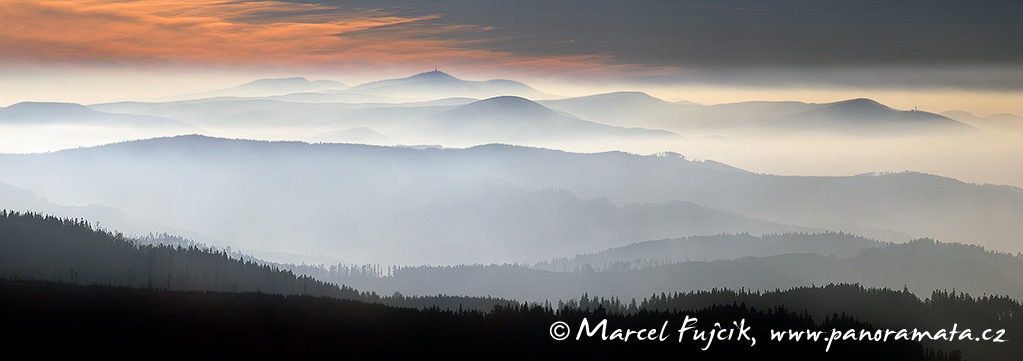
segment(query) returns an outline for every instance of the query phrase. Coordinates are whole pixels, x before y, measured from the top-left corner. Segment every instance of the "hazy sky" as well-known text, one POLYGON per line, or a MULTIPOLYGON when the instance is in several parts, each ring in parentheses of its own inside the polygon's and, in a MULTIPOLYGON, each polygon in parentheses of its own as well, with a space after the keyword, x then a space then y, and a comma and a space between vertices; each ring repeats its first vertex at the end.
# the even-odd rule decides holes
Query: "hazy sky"
POLYGON ((259 77, 294 76, 336 79, 352 85, 385 77, 403 76, 437 68, 470 80, 503 77, 526 81, 552 93, 571 95, 627 87, 663 96, 709 103, 773 98, 812 101, 831 101, 856 96, 871 97, 900 108, 933 104, 935 112, 964 107, 981 114, 1000 112, 1023 113, 1017 100, 1023 91, 1023 5, 1016 1, 853 1, 620 1, 600 0, 524 1, 458 0, 419 2, 376 0, 339 1, 167 0, 114 1, 5 0, 0 5, 0 106, 23 100, 100 100, 163 95, 233 85, 259 77))

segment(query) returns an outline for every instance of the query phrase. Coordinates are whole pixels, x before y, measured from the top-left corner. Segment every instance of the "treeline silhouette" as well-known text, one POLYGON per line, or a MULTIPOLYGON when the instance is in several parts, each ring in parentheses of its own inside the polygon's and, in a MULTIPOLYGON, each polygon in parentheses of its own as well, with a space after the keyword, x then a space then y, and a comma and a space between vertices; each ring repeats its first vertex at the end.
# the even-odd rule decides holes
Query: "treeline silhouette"
POLYGON ((598 252, 537 262, 532 268, 556 272, 569 272, 579 274, 593 272, 619 272, 649 269, 682 262, 736 259, 752 256, 762 257, 793 253, 811 253, 823 255, 835 255, 839 257, 853 257, 860 253, 863 249, 882 246, 888 243, 856 235, 842 232, 821 231, 812 233, 800 232, 789 232, 778 234, 753 235, 748 233, 704 235, 639 242, 598 252))
POLYGON ((987 295, 976 297, 953 290, 934 290, 930 297, 922 300, 906 289, 901 290, 865 288, 857 284, 830 284, 822 286, 811 286, 765 292, 742 289, 737 290, 721 289, 653 294, 640 300, 632 299, 625 302, 615 297, 608 298, 586 295, 556 304, 559 309, 606 310, 613 313, 632 314, 648 312, 667 312, 708 308, 718 305, 739 303, 756 309, 782 308, 799 311, 800 316, 810 320, 824 320, 824 324, 853 316, 859 321, 884 329, 916 329, 933 332, 943 329, 950 330, 955 324, 959 330, 971 329, 975 338, 986 330, 1005 330, 1002 343, 967 340, 922 342, 925 346, 944 350, 959 350, 972 358, 986 360, 1011 360, 1014 355, 1023 354, 1023 343, 1016 340, 1023 331, 1023 304, 1007 296, 987 295))
POLYGON ((0 268, 5 276, 23 279, 48 280, 78 284, 97 284, 190 291, 194 290, 242 292, 262 292, 284 294, 304 294, 342 298, 358 299, 363 296, 352 288, 324 283, 307 276, 296 276, 289 271, 247 260, 230 258, 225 251, 193 245, 179 246, 137 243, 118 233, 94 229, 87 221, 79 219, 63 219, 31 213, 0 211, 0 259, 0 268))
MULTIPOLYGON (((751 256, 762 257, 793 253, 810 253, 822 255, 836 255, 840 257, 854 257, 867 248, 884 246, 891 244, 843 232, 822 231, 816 233, 790 232, 757 236, 747 233, 694 236, 635 243, 598 252, 537 262, 532 265, 525 263, 500 265, 563 273, 582 275, 598 272, 623 272, 652 269, 683 262, 737 259, 751 256)), ((499 266, 478 263, 458 266, 422 266, 338 263, 334 265, 314 265, 280 264, 282 268, 289 269, 298 274, 309 275, 317 279, 341 282, 353 279, 372 279, 399 276, 403 273, 415 273, 429 268, 488 267, 499 266)), ((148 243, 190 244, 188 240, 179 237, 166 235, 146 237, 148 243)))
MULTIPOLYGON (((72 347, 88 348, 111 339, 146 346, 174 355, 337 356, 367 353, 394 354, 496 352, 509 354, 628 355, 670 352, 695 357, 751 357, 768 352, 807 357, 837 359, 944 360, 964 356, 1006 360, 1023 352, 1014 338, 1022 330, 1023 309, 1018 301, 1002 296, 975 297, 953 291, 937 291, 922 301, 907 290, 869 289, 856 285, 815 286, 765 292, 742 289, 663 293, 627 302, 585 294, 576 300, 524 303, 489 297, 379 295, 316 280, 270 265, 232 257, 226 252, 193 244, 173 246, 142 244, 117 233, 94 229, 87 221, 0 210, 0 317, 14 334, 13 343, 42 335, 72 347), (701 342, 618 342, 593 337, 555 342, 548 334, 552 322, 563 321, 575 330, 584 317, 594 323, 607 318, 610 328, 654 328, 669 320, 677 329, 686 315, 704 320, 697 326, 708 330, 715 321, 727 326, 741 319, 751 324, 759 343, 753 347, 738 341, 721 341, 704 353, 701 342), (830 353, 819 343, 769 342, 768 329, 829 329, 918 328, 927 332, 950 328, 954 322, 962 329, 1005 329, 1009 342, 928 342, 923 346, 910 342, 838 342, 830 353)), ((380 268, 367 267, 357 272, 380 273, 380 268)))
MULTIPOLYGON (((817 322, 804 313, 792 312, 785 308, 758 309, 734 302, 695 310, 647 311, 625 314, 598 307, 594 309, 555 309, 547 305, 496 306, 489 311, 402 308, 326 297, 256 293, 192 292, 31 281, 0 280, 0 311, 10 344, 32 343, 44 338, 78 355, 99 354, 116 357, 139 356, 138 350, 163 357, 252 357, 265 358, 406 356, 491 357, 624 357, 669 355, 689 359, 749 358, 773 354, 796 359, 875 360, 953 360, 957 354, 923 348, 919 343, 907 341, 871 342, 835 341, 828 352, 823 342, 770 342, 769 329, 872 328, 848 315, 817 322), (695 318, 698 331, 715 331, 714 322, 731 326, 734 320, 748 327, 747 335, 757 339, 755 345, 747 339, 715 340, 708 348, 705 340, 693 339, 693 332, 678 334, 687 317, 695 318), (659 329, 667 321, 665 341, 604 340, 617 329, 659 329), (608 330, 575 338, 583 318, 594 326, 606 319, 608 330), (564 321, 571 328, 568 340, 556 341, 550 335, 551 324, 564 321)), ((54 350, 41 349, 41 356, 54 350)))
POLYGON ((440 292, 449 294, 482 295, 533 301, 568 299, 586 293, 640 298, 667 290, 707 290, 718 288, 770 290, 835 283, 858 283, 871 288, 909 289, 919 298, 929 297, 932 290, 951 289, 975 295, 1001 294, 1017 299, 1023 298, 1023 285, 1019 278, 1023 271, 1023 255, 991 251, 975 245, 940 242, 925 238, 897 244, 879 243, 840 233, 789 234, 758 237, 747 235, 721 235, 646 242, 572 259, 554 267, 565 271, 550 270, 551 262, 543 269, 513 264, 393 267, 384 268, 367 266, 328 269, 292 268, 297 274, 307 274, 326 281, 346 284, 358 289, 386 294, 397 290, 409 294, 426 294, 440 292), (780 250, 800 249, 804 252, 734 258, 722 255, 727 248, 741 248, 770 254, 780 250), (843 248, 836 245, 848 239, 852 245, 874 245, 858 250, 851 246, 840 256, 821 252, 843 248), (727 258, 700 262, 701 250, 727 258), (695 256, 688 261, 676 256, 684 252, 695 256), (810 244, 819 237, 824 244, 814 249, 810 244), (652 258, 656 253, 672 259, 665 261, 652 258), (520 284, 515 288, 504 287, 507 283, 520 284))
POLYGON ((101 285, 186 291, 257 292, 274 294, 323 296, 412 307, 434 306, 449 309, 461 308, 488 310, 495 305, 513 305, 517 302, 490 297, 430 296, 378 295, 372 292, 360 292, 352 287, 320 281, 306 275, 296 275, 292 271, 255 259, 247 259, 241 254, 204 246, 178 237, 162 235, 151 235, 139 240, 129 238, 118 232, 96 229, 84 219, 65 219, 33 213, 24 213, 0 210, 0 277, 24 280, 39 280, 84 285, 101 285), (169 240, 175 245, 159 244, 155 240, 169 240))

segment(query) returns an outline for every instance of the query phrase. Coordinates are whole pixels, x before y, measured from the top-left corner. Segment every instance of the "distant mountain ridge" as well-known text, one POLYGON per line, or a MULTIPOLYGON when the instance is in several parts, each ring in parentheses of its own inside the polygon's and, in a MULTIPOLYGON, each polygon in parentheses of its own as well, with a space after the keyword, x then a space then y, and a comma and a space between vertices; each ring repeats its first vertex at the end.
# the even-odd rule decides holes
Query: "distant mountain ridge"
MULTIPOLYGON (((867 247, 841 256, 804 252, 703 260, 701 252, 709 249, 693 238, 686 240, 660 241, 646 246, 665 247, 672 241, 691 252, 691 260, 629 259, 618 261, 583 256, 573 259, 581 262, 540 264, 536 267, 512 264, 403 267, 391 272, 391 276, 367 277, 363 275, 324 277, 328 281, 348 284, 360 289, 386 294, 399 290, 408 294, 428 294, 435 293, 510 297, 514 294, 525 300, 563 299, 585 292, 602 295, 613 295, 622 299, 646 297, 666 289, 680 291, 721 289, 771 290, 835 283, 855 283, 866 287, 900 289, 906 288, 924 298, 936 289, 974 294, 1005 295, 1015 298, 1023 297, 1023 283, 1015 276, 1023 272, 1023 257, 992 252, 976 246, 921 239, 901 244, 858 244, 867 247), (506 285, 520 285, 511 290, 506 285)), ((700 238, 724 241, 718 248, 736 246, 748 250, 757 248, 761 238, 739 235, 720 235, 700 238)), ((772 243, 776 250, 814 247, 816 234, 805 234, 802 240, 775 235, 772 243)), ((822 249, 830 247, 855 248, 825 240, 822 249)))
POLYGON ((199 128, 189 124, 165 117, 108 113, 94 110, 82 105, 73 103, 31 102, 22 102, 0 109, 0 124, 35 125, 58 124, 111 127, 136 128, 174 128, 185 130, 199 131, 199 128))
POLYGON ((507 145, 490 145, 461 149, 428 149, 291 142, 269 142, 185 136, 130 142, 37 155, 0 155, 0 181, 28 190, 55 203, 73 205, 103 204, 140 218, 234 242, 245 241, 250 249, 302 253, 291 248, 301 243, 339 259, 445 263, 541 260, 559 254, 581 253, 647 239, 744 231, 772 223, 776 233, 781 226, 851 232, 885 240, 929 236, 951 242, 976 242, 996 250, 1018 250, 1017 238, 1023 229, 1016 216, 1023 213, 1023 194, 1015 190, 967 184, 953 179, 917 173, 902 173, 849 177, 805 177, 756 174, 719 163, 692 161, 677 155, 646 156, 617 152, 585 154, 507 145), (276 224, 289 224, 287 231, 276 224))
POLYGON ((952 111, 942 112, 941 115, 945 116, 970 125, 980 129, 1008 134, 1023 134, 1023 117, 1013 114, 1003 113, 990 115, 983 117, 977 116, 969 112, 968 111, 952 111))
POLYGON ((528 99, 515 96, 499 96, 456 107, 408 124, 404 131, 431 134, 442 139, 446 137, 459 138, 486 143, 496 142, 517 144, 541 139, 564 140, 598 138, 660 137, 664 138, 673 137, 682 138, 667 131, 616 127, 565 116, 528 99))
POLYGON ((754 235, 748 234, 724 234, 646 241, 609 249, 594 253, 576 255, 570 258, 561 258, 537 263, 533 268, 557 272, 565 272, 583 268, 610 271, 634 268, 638 269, 691 261, 708 261, 736 259, 747 257, 765 257, 791 253, 810 253, 827 256, 854 257, 867 248, 880 247, 890 244, 851 234, 828 232, 818 233, 795 233, 754 235))
POLYGON ((345 90, 350 87, 340 82, 329 80, 319 80, 311 81, 303 77, 292 77, 288 78, 277 78, 259 79, 233 87, 194 93, 176 95, 163 98, 162 101, 175 101, 222 97, 262 97, 279 96, 297 93, 319 92, 331 90, 345 90))
POLYGON ((498 96, 511 95, 534 99, 549 96, 525 84, 516 81, 503 79, 482 81, 466 81, 437 70, 412 75, 405 78, 389 79, 371 82, 353 87, 350 91, 355 92, 398 97, 411 97, 422 98, 427 94, 431 99, 457 97, 488 98, 498 96))
POLYGON ((860 98, 825 104, 818 108, 801 112, 796 114, 768 119, 761 122, 765 127, 780 128, 798 131, 837 131, 859 133, 874 133, 880 131, 896 131, 904 130, 927 131, 970 131, 975 129, 970 126, 940 115, 916 110, 904 111, 896 110, 870 99, 860 98))
POLYGON ((572 114, 582 118, 610 125, 629 127, 639 127, 674 131, 685 130, 684 124, 688 119, 682 116, 685 105, 670 103, 641 92, 615 92, 554 100, 547 100, 538 102, 545 106, 572 114))
POLYGON ((702 105, 691 103, 670 103, 641 92, 617 92, 556 100, 541 101, 541 104, 577 115, 584 118, 608 124, 670 130, 682 134, 711 130, 726 131, 749 129, 763 131, 811 131, 850 135, 871 134, 911 135, 935 131, 973 131, 972 127, 940 115, 916 110, 900 111, 870 99, 862 98, 819 104, 796 102, 748 102, 713 105, 702 105))

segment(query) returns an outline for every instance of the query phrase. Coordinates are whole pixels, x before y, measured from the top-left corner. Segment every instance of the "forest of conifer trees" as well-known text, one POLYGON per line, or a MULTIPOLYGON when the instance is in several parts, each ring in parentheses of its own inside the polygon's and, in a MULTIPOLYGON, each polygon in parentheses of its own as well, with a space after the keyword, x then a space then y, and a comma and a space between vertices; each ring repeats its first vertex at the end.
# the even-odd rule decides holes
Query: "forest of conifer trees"
MULTIPOLYGON (((1019 350, 1015 343, 922 341, 878 342, 841 341, 833 344, 836 352, 824 351, 821 343, 769 342, 769 330, 888 329, 913 328, 936 331, 956 323, 961 327, 1000 329, 1011 337, 1023 330, 1023 306, 1012 298, 993 295, 976 296, 936 289, 930 297, 922 300, 906 290, 871 289, 849 284, 826 285, 770 291, 715 289, 707 291, 666 292, 628 301, 585 293, 577 298, 534 303, 484 297, 379 295, 298 275, 275 266, 230 256, 227 252, 194 244, 170 246, 146 244, 114 232, 98 230, 84 220, 61 219, 38 214, 1 211, 0 216, 0 248, 4 318, 8 326, 26 329, 15 338, 27 340, 45 330, 56 330, 68 344, 83 347, 110 337, 160 348, 183 342, 194 346, 173 351, 180 355, 234 354, 239 344, 257 345, 240 352, 253 354, 339 356, 365 352, 400 354, 453 354, 455 349, 528 355, 553 354, 636 355, 668 351, 679 354, 747 357, 765 352, 844 359, 858 358, 936 360, 955 359, 963 355, 996 360, 1019 350), (667 321, 678 325, 687 316, 725 324, 739 319, 748 323, 759 343, 754 346, 726 340, 707 350, 696 340, 654 344, 610 342, 595 336, 558 342, 551 337, 548 329, 555 321, 578 326, 582 320, 605 321, 617 329, 650 328, 667 321)), ((701 330, 711 326, 709 321, 698 325, 701 330)))

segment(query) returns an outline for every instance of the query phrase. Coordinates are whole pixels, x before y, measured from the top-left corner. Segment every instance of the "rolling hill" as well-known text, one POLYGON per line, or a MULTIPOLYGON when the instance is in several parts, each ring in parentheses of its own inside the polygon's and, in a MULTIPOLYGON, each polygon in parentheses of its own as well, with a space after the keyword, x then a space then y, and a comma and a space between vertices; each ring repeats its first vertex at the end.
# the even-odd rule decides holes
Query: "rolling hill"
POLYGON ((525 98, 510 96, 502 96, 478 101, 441 112, 407 124, 401 131, 410 136, 421 135, 427 139, 458 140, 462 142, 519 144, 539 140, 566 140, 596 138, 618 138, 622 139, 641 138, 682 138, 669 132, 634 128, 626 128, 609 126, 563 115, 525 98))
POLYGON ((823 105, 819 108, 798 113, 764 120, 758 124, 765 128, 801 132, 828 132, 845 134, 879 135, 877 134, 909 135, 933 132, 963 132, 976 131, 973 127, 940 115, 916 110, 906 111, 896 110, 869 99, 853 99, 823 105))
POLYGON ((302 77, 291 77, 289 78, 282 78, 260 79, 233 87, 196 93, 175 95, 160 100, 165 101, 174 101, 223 97, 244 97, 248 98, 278 96, 296 93, 311 93, 327 91, 346 90, 348 86, 340 82, 328 80, 319 80, 311 81, 302 77))
POLYGON ((79 104, 63 103, 23 102, 0 109, 0 124, 28 126, 41 125, 68 125, 125 129, 164 129, 174 131, 196 131, 200 129, 189 124, 165 117, 108 113, 94 110, 79 104))
POLYGON ((356 86, 350 89, 351 92, 370 94, 400 98, 433 99, 453 97, 488 98, 497 96, 508 95, 518 96, 535 99, 550 96, 519 82, 507 80, 468 81, 457 78, 443 72, 435 70, 428 72, 421 73, 405 78, 381 80, 356 86))
POLYGON ((983 186, 916 172, 838 177, 777 176, 751 173, 713 161, 693 161, 674 153, 643 156, 619 152, 586 154, 495 144, 464 149, 426 149, 290 142, 268 142, 187 136, 131 142, 36 155, 0 155, 0 180, 62 205, 106 205, 143 219, 215 237, 246 248, 298 253, 310 248, 349 262, 428 263, 521 262, 594 251, 650 239, 744 231, 783 232, 794 228, 854 232, 883 240, 904 241, 911 237, 933 237, 942 241, 978 244, 995 250, 1017 251, 1023 211, 1023 193, 1016 188, 983 186), (774 230, 757 228, 771 224, 774 230))

